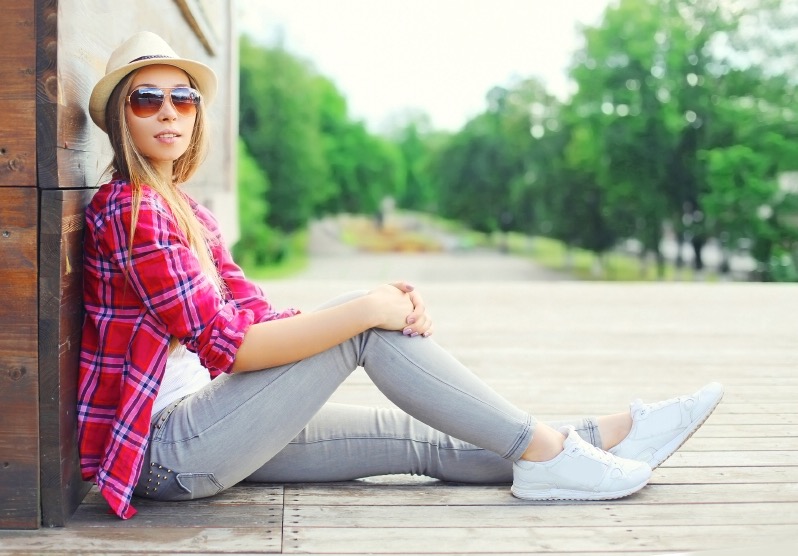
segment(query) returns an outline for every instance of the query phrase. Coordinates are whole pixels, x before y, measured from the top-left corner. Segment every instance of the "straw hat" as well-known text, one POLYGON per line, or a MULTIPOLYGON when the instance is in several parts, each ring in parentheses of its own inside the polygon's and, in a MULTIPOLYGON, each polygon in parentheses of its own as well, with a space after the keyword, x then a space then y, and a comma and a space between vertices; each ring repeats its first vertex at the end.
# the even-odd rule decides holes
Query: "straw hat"
POLYGON ((175 66, 187 72, 196 82, 205 104, 209 104, 215 96, 217 85, 217 78, 212 69, 199 62, 179 57, 169 45, 158 35, 147 31, 137 33, 128 39, 112 53, 107 64, 105 76, 98 81, 92 92, 89 103, 90 116, 97 126, 106 132, 105 117, 106 104, 113 90, 120 81, 131 72, 145 66, 163 64, 175 66))

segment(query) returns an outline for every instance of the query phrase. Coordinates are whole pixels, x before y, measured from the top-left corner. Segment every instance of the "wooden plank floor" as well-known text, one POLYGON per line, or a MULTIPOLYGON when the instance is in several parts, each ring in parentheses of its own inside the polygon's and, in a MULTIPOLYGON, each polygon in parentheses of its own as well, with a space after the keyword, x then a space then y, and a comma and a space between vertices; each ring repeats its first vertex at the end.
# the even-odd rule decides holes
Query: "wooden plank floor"
MULTIPOLYGON (((611 284, 503 282, 435 282, 421 289, 436 321, 436 339, 508 398, 544 419, 622 411, 635 396, 652 401, 691 391, 708 381, 719 380, 727 387, 724 401, 705 426, 654 474, 651 484, 632 497, 610 502, 580 503, 527 503, 514 499, 506 486, 451 485, 424 478, 397 476, 330 484, 239 486, 210 499, 181 503, 138 502, 139 516, 124 523, 109 514, 97 491, 91 492, 67 528, 29 532, 0 530, 0 554, 19 553, 189 553, 482 554, 541 553, 574 554, 754 553, 763 555, 798 553, 798 288, 791 286, 756 284, 611 284)), ((293 304, 309 308, 341 291, 370 286, 373 282, 309 280, 266 284, 278 306, 293 304)), ((337 402, 388 405, 363 372, 357 370, 332 400, 337 402)))

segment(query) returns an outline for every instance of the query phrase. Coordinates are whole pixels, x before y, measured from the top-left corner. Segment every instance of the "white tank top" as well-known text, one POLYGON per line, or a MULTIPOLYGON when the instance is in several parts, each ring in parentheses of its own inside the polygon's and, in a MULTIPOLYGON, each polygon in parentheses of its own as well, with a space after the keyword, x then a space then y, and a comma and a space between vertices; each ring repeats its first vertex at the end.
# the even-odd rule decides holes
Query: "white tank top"
POLYGON ((153 406, 153 416, 173 402, 195 392, 211 382, 209 371, 201 363, 196 353, 189 351, 183 346, 178 346, 168 357, 163 378, 153 406))

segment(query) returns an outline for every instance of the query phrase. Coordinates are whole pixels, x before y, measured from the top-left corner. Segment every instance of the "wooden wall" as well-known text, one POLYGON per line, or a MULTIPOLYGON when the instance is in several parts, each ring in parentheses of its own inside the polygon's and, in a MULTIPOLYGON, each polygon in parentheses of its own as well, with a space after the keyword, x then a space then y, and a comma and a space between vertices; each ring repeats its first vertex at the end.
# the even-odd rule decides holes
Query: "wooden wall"
POLYGON ((36 76, 35 57, 35 14, 33 0, 4 3, 0 26, 0 35, 5 39, 0 54, 0 150, 0 524, 6 527, 28 528, 37 526, 39 508, 38 485, 39 475, 37 285, 38 262, 37 249, 38 195, 36 184, 36 142, 35 109, 36 76))
POLYGON ((215 139, 204 167, 188 188, 193 196, 216 211, 228 240, 235 239, 237 216, 235 212, 235 138, 237 134, 237 43, 234 22, 235 5, 222 0, 145 0, 134 2, 107 0, 20 0, 3 4, 0 33, 6 40, 0 57, 0 176, 0 413, 0 528, 31 528, 64 524, 88 489, 78 475, 75 424, 76 375, 80 341, 83 209, 101 180, 111 155, 106 136, 90 121, 87 108, 91 87, 103 75, 108 54, 132 33, 146 29, 162 35, 179 54, 198 59, 213 67, 220 79, 220 91, 210 113, 215 139))

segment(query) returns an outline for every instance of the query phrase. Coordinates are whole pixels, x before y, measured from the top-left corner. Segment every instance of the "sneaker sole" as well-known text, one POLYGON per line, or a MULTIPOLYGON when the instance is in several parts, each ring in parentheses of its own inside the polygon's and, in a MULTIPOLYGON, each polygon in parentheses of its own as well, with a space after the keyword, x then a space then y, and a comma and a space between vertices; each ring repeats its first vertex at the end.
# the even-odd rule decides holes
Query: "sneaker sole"
POLYGON ((692 428, 685 430, 681 435, 676 437, 669 443, 662 447, 659 451, 654 454, 648 463, 652 469, 655 469, 675 453, 706 421, 718 406, 722 399, 725 392, 721 389, 721 394, 713 405, 707 409, 700 421, 696 421, 692 428))
POLYGON ((574 500, 610 500, 622 498, 630 495, 640 490, 647 484, 649 479, 629 489, 621 491, 617 491, 609 493, 601 492, 593 492, 562 489, 553 489, 542 491, 538 490, 532 491, 525 491, 514 486, 510 489, 514 497, 524 500, 535 501, 574 500))

